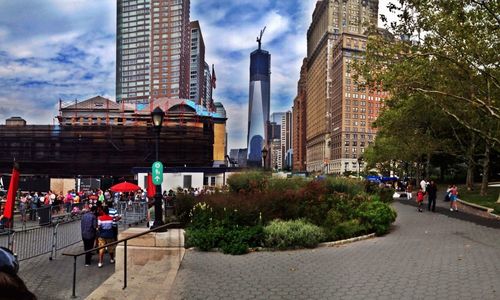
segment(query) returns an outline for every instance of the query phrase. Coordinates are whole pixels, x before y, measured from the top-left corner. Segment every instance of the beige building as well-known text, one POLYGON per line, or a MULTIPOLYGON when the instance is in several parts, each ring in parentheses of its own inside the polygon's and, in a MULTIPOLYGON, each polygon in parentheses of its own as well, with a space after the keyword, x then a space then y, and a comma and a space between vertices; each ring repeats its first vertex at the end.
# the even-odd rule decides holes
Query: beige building
MULTIPOLYGON (((335 49, 344 33, 350 33, 356 35, 364 34, 370 25, 376 25, 378 12, 378 0, 363 1, 355 0, 323 0, 317 2, 312 18, 312 22, 307 32, 307 68, 306 91, 307 98, 306 107, 306 163, 308 171, 318 171, 328 173, 340 173, 344 171, 337 166, 342 165, 341 156, 333 144, 332 137, 342 132, 342 128, 338 128, 338 116, 342 118, 342 114, 338 114, 343 102, 342 94, 339 89, 344 85, 339 83, 335 85, 334 80, 339 77, 344 78, 345 66, 334 65, 338 59, 335 49)), ((351 52, 345 52, 344 55, 351 55, 351 52)), ((355 50, 361 51, 361 47, 355 50)))
POLYGON ((375 139, 376 130, 372 128, 372 124, 376 119, 383 104, 383 100, 386 96, 386 92, 381 91, 380 87, 370 89, 357 85, 352 78, 353 74, 352 64, 356 59, 358 54, 366 50, 367 36, 357 34, 343 33, 338 38, 333 49, 332 95, 331 110, 331 120, 332 130, 330 134, 331 138, 331 145, 330 150, 332 158, 328 165, 329 172, 341 174, 347 171, 356 172, 358 168, 358 158, 362 157, 365 150, 375 139))

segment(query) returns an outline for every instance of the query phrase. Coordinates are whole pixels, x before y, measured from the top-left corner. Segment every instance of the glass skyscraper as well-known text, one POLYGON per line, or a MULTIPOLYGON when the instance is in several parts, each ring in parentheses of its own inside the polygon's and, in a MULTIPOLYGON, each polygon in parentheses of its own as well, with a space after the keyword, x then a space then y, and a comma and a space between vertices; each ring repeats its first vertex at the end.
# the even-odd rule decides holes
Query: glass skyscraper
POLYGON ((251 53, 250 58, 250 76, 249 99, 248 129, 247 144, 248 151, 247 158, 247 165, 250 167, 258 167, 262 166, 262 149, 267 145, 266 126, 269 120, 270 106, 270 74, 271 56, 269 52, 261 49, 259 39, 259 48, 251 53))

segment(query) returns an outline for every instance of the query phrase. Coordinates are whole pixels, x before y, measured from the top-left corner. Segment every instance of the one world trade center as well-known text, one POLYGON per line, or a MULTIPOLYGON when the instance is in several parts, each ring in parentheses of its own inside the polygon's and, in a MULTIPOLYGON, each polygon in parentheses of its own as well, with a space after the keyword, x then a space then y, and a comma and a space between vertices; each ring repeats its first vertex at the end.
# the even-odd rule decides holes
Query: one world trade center
POLYGON ((262 150, 267 144, 267 136, 266 125, 269 121, 270 105, 270 72, 271 56, 269 52, 261 49, 261 40, 265 28, 261 31, 260 38, 257 38, 258 45, 258 49, 252 52, 250 56, 250 75, 249 98, 248 130, 247 143, 248 155, 246 164, 250 167, 261 167, 263 162, 262 159, 262 150))

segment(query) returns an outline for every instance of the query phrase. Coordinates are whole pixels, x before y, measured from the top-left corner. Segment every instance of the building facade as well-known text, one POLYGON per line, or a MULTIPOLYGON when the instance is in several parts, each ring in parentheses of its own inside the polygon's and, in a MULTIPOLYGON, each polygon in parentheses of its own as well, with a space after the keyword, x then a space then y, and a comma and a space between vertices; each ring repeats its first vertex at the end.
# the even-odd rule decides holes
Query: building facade
POLYGON ((293 119, 293 115, 291 111, 288 111, 282 116, 281 123, 280 146, 281 150, 282 161, 282 165, 281 169, 292 170, 292 161, 289 159, 290 157, 289 153, 292 148, 293 128, 292 129, 293 119))
POLYGON ((249 99, 248 127, 247 144, 248 153, 247 166, 252 167, 262 167, 262 149, 267 145, 266 126, 269 120, 270 106, 270 76, 271 56, 269 52, 261 49, 261 45, 259 40, 259 48, 251 53, 250 58, 250 76, 249 99))
POLYGON ((292 140, 293 150, 293 165, 292 169, 295 171, 306 171, 306 100, 307 96, 306 91, 307 63, 307 59, 304 59, 301 69, 300 76, 297 87, 297 95, 294 100, 292 111, 293 115, 293 136, 292 140))
POLYGON ((365 150, 375 140, 376 129, 372 128, 372 124, 376 119, 384 105, 383 100, 388 94, 379 87, 369 88, 358 86, 352 78, 353 73, 352 64, 366 48, 367 36, 343 32, 334 45, 333 74, 332 128, 333 126, 331 152, 333 158, 329 167, 334 173, 341 174, 349 171, 355 173, 358 169, 358 158, 362 157, 365 150))
POLYGON ((150 73, 150 29, 151 23, 150 4, 150 0, 135 1, 117 0, 117 7, 116 68, 116 95, 117 101, 123 101, 133 103, 144 103, 148 102, 150 91, 149 87, 150 73))
POLYGON ((212 94, 213 89, 212 84, 212 77, 210 69, 208 64, 205 61, 204 72, 205 88, 203 92, 203 95, 202 100, 204 101, 202 104, 203 106, 208 108, 212 107, 213 103, 212 94))
POLYGON ((334 125, 333 113, 339 110, 338 104, 343 100, 338 98, 338 90, 334 91, 333 82, 335 76, 340 76, 334 72, 341 72, 343 78, 345 69, 334 69, 334 48, 343 33, 349 33, 360 35, 366 32, 368 27, 377 25, 378 5, 378 0, 366 0, 362 1, 354 0, 323 0, 317 2, 307 34, 307 69, 306 92, 307 96, 306 109, 306 167, 308 171, 313 171, 329 173, 338 173, 342 171, 338 166, 338 156, 334 156, 332 135, 338 135, 339 127, 334 125))
POLYGON ((190 36, 191 32, 190 21, 190 0, 117 0, 117 40, 116 93, 117 101, 129 103, 146 103, 153 99, 165 97, 172 98, 189 98, 190 61, 191 43, 190 36))
POLYGON ((190 27, 191 25, 191 46, 190 69, 190 90, 189 99, 196 103, 206 106, 205 91, 205 86, 206 82, 205 75, 205 44, 203 38, 202 32, 198 21, 192 21, 190 27))

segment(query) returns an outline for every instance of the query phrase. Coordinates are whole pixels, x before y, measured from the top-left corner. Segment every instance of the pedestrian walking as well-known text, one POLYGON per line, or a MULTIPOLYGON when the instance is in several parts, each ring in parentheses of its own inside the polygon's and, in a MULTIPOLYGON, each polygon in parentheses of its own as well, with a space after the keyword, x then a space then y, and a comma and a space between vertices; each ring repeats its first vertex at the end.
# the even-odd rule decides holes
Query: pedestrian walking
MULTIPOLYGON (((103 211, 102 215, 98 217, 98 242, 99 248, 107 244, 114 242, 113 219, 109 214, 109 211, 107 207, 103 207, 103 211)), ((114 265, 114 257, 116 245, 111 245, 107 247, 107 249, 110 256, 110 263, 114 265)), ((101 268, 103 264, 103 261, 105 249, 99 249, 99 260, 98 267, 101 268)))
POLYGON ((114 240, 115 242, 118 238, 118 222, 121 218, 122 217, 118 214, 118 210, 114 208, 113 202, 109 202, 108 208, 109 214, 108 212, 109 215, 112 219, 113 220, 112 224, 113 226, 114 240))
MULTIPOLYGON (((90 210, 86 211, 81 220, 81 228, 82 238, 84 245, 84 251, 87 251, 93 248, 96 237, 97 221, 95 214, 96 207, 94 205, 90 210)), ((92 253, 90 252, 85 254, 85 266, 90 266, 92 253)))
POLYGON ((27 194, 23 194, 20 199, 19 208, 19 210, 21 215, 21 219, 22 223, 25 223, 27 220, 26 213, 28 205, 28 196, 27 194))
POLYGON ((30 204, 30 221, 35 221, 37 220, 37 216, 38 202, 39 201, 37 193, 31 192, 30 195, 31 195, 30 204))
POLYGON ((428 211, 431 211, 435 212, 436 203, 437 193, 437 186, 433 180, 432 179, 427 187, 428 201, 428 211))
POLYGON ((417 193, 417 200, 416 198, 418 206, 417 210, 420 212, 422 212, 422 206, 424 198, 425 193, 424 192, 422 189, 421 187, 417 193))
POLYGON ((408 183, 406 187, 406 189, 407 199, 410 200, 412 199, 412 193, 413 187, 411 183, 408 183))
POLYGON ((446 191, 445 197, 444 200, 445 202, 449 202, 450 200, 452 185, 449 185, 446 191))
POLYGON ((420 187, 425 195, 426 192, 427 182, 425 179, 422 179, 421 183, 420 181, 420 187))
POLYGON ((64 199, 63 199, 66 212, 66 213, 70 213, 71 211, 71 207, 73 203, 74 198, 71 192, 72 191, 68 191, 64 199))
POLYGON ((451 189, 450 190, 450 211, 458 211, 457 205, 458 195, 458 187, 457 189, 456 185, 452 185, 451 189))

